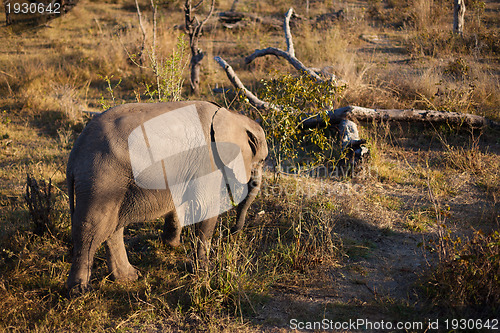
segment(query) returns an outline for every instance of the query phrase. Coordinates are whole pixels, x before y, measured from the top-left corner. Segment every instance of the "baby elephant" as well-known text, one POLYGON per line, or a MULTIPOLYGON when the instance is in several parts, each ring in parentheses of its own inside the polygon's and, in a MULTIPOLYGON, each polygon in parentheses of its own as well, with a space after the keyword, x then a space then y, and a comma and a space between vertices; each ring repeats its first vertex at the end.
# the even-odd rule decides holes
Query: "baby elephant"
POLYGON ((123 239, 124 227, 133 222, 142 222, 164 216, 165 220, 163 235, 164 241, 171 246, 179 246, 181 227, 196 223, 197 239, 197 255, 199 260, 206 260, 206 252, 219 214, 237 204, 237 223, 232 232, 240 230, 243 226, 247 210, 255 198, 260 188, 263 164, 268 152, 264 131, 258 124, 245 116, 231 112, 213 103, 196 101, 149 104, 125 104, 110 109, 92 119, 76 141, 70 154, 67 169, 67 178, 72 224, 73 260, 67 283, 71 294, 84 292, 88 289, 94 255, 99 246, 105 241, 108 267, 115 280, 136 280, 139 272, 129 263, 123 239))

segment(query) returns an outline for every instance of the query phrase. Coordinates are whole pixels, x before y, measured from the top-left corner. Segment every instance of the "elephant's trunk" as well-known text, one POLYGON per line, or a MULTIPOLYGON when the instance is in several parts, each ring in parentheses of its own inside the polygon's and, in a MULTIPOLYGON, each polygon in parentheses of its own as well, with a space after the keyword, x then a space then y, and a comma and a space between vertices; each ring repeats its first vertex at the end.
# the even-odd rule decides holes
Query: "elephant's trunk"
POLYGON ((251 177, 248 183, 248 194, 246 198, 238 205, 237 210, 237 221, 236 225, 231 228, 231 233, 235 233, 239 231, 243 228, 245 221, 246 214, 248 209, 253 202, 257 195, 261 187, 262 179, 262 166, 252 169, 251 177))

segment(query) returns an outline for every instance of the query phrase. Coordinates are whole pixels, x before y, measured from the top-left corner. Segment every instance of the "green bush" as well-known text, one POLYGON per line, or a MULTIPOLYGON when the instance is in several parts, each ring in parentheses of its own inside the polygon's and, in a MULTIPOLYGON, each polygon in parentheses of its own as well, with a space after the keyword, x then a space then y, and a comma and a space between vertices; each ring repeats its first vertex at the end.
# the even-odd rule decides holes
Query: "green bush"
POLYGON ((263 125, 266 132, 271 156, 277 169, 285 169, 292 170, 304 167, 313 167, 338 160, 340 154, 334 148, 340 145, 334 143, 330 131, 327 127, 305 129, 301 128, 304 120, 318 115, 324 119, 327 124, 329 120, 327 112, 335 107, 346 86, 338 86, 330 81, 319 82, 305 75, 297 77, 287 74, 268 81, 262 81, 262 86, 260 94, 264 100, 276 107, 262 115, 263 125))

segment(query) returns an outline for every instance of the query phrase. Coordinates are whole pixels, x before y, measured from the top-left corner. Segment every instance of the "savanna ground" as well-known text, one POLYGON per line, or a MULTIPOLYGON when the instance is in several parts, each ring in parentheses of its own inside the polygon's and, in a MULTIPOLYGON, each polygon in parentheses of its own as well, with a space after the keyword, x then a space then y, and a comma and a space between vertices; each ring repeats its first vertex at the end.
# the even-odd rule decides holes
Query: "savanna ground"
MULTIPOLYGON (((267 170, 263 188, 251 210, 243 233, 225 238, 226 227, 234 224, 234 212, 225 213, 214 238, 209 268, 190 275, 185 265, 192 257, 190 228, 183 232, 184 245, 178 251, 165 248, 160 241, 161 220, 130 226, 125 234, 130 260, 144 275, 137 282, 122 284, 109 280, 102 248, 95 261, 92 279, 94 292, 68 300, 65 282, 71 260, 70 228, 64 170, 72 144, 88 118, 82 111, 101 111, 104 107, 125 102, 158 100, 156 73, 165 79, 160 85, 164 99, 208 99, 259 116, 240 99, 211 93, 213 87, 230 87, 225 74, 212 59, 218 54, 231 63, 249 89, 258 92, 262 80, 294 72, 284 60, 263 57, 247 67, 241 60, 255 49, 273 46, 285 48, 283 33, 254 23, 241 30, 215 29, 204 33, 200 46, 207 54, 202 64, 202 96, 190 96, 185 68, 188 59, 181 31, 173 27, 183 23, 182 1, 163 1, 158 4, 155 53, 151 48, 154 27, 150 2, 140 2, 148 39, 142 70, 129 57, 138 52, 142 37, 133 2, 82 0, 70 13, 36 29, 18 30, 1 26, 0 75, 0 330, 11 331, 287 331, 293 318, 302 321, 334 320, 338 322, 360 319, 417 322, 440 319, 498 319, 500 296, 499 264, 500 260, 500 132, 490 129, 468 129, 446 125, 390 123, 359 124, 361 133, 372 153, 362 172, 346 178, 279 175, 267 170), (54 185, 50 232, 36 236, 24 198, 27 172, 54 185)), ((349 104, 379 108, 416 108, 473 113, 500 121, 500 1, 467 1, 466 30, 462 37, 451 34, 451 1, 396 0, 378 1, 310 1, 309 12, 304 1, 271 0, 259 2, 239 1, 237 10, 282 18, 289 6, 306 18, 343 9, 344 19, 314 23, 303 21, 292 25, 297 57, 309 67, 328 67, 347 84, 335 99, 335 107, 349 104)), ((228 10, 233 1, 219 0, 216 11, 228 10)))

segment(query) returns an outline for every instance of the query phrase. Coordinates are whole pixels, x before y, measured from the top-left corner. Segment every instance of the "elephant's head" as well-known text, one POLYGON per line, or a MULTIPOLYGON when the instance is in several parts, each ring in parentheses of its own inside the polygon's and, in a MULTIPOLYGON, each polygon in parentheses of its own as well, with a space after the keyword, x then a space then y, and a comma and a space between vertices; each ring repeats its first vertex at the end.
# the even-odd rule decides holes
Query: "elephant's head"
MULTIPOLYGON (((212 141, 217 143, 222 142, 230 142, 238 146, 243 160, 244 169, 243 176, 238 179, 241 182, 246 182, 248 193, 238 205, 237 224, 231 231, 236 232, 242 229, 245 221, 246 212, 260 190, 262 179, 262 169, 266 158, 268 154, 268 149, 264 132, 260 125, 246 117, 238 114, 231 113, 224 109, 220 109, 213 117, 211 132, 212 141)), ((215 153, 220 157, 222 164, 227 165, 229 161, 224 161, 224 155, 231 156, 231 154, 225 154, 215 153)), ((230 177, 226 173, 225 177, 230 177)), ((226 159, 231 161, 231 158, 226 159)))

